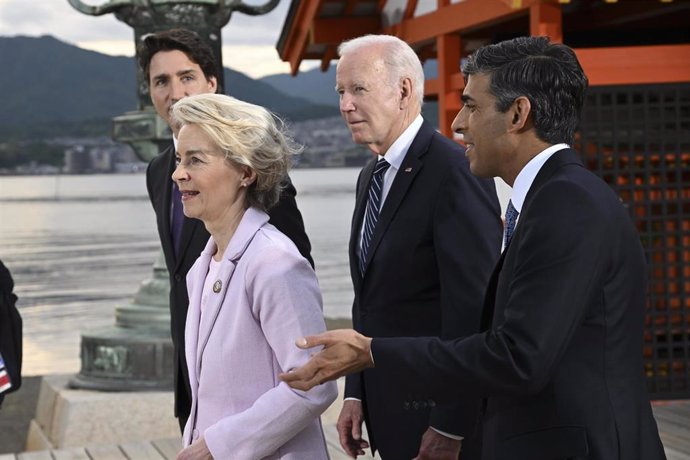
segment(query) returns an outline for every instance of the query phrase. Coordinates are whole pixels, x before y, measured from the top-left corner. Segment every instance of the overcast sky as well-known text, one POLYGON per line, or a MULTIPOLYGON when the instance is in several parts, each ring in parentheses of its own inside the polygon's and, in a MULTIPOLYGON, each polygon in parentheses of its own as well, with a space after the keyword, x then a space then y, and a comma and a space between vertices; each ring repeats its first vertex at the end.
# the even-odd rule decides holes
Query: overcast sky
MULTIPOLYGON (((126 24, 117 20, 113 14, 98 16, 85 15, 72 8, 66 0, 0 0, 0 35, 5 36, 25 35, 30 36, 51 35, 63 41, 85 48, 113 55, 134 56, 133 29, 126 24)), ((289 64, 281 61, 275 48, 291 0, 280 0, 279 5, 271 13, 260 16, 250 16, 235 12, 229 22, 222 30, 224 66, 232 68, 255 78, 271 74, 289 72, 289 64)), ((318 65, 318 61, 303 61, 301 68, 302 72, 318 65)), ((105 4, 108 0, 83 0, 84 4, 93 5, 105 4)), ((262 4, 265 0, 246 0, 250 5, 262 4)))

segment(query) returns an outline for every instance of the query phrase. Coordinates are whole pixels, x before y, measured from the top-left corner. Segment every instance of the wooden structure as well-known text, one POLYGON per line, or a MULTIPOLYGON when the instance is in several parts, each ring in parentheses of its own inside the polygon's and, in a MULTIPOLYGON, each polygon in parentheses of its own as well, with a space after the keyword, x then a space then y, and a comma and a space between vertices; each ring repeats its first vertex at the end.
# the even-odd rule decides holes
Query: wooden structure
POLYGON ((588 167, 607 181, 627 205, 640 233, 650 265, 650 296, 645 336, 645 365, 650 391, 655 398, 690 398, 690 0, 431 0, 293 0, 277 46, 281 59, 290 63, 293 76, 304 59, 319 60, 324 72, 337 57, 337 46, 341 41, 369 33, 394 34, 412 45, 422 61, 437 60, 437 76, 425 82, 425 100, 438 100, 438 127, 450 138, 452 121, 461 107, 460 96, 465 83, 460 70, 461 59, 480 46, 523 35, 544 35, 574 48, 591 84, 576 144, 588 167))
POLYGON ((469 0, 460 1, 436 0, 437 6, 425 14, 415 14, 422 3, 416 0, 293 0, 277 46, 281 59, 290 63, 292 74, 297 74, 301 62, 306 59, 321 60, 321 69, 325 71, 336 57, 337 45, 344 40, 369 33, 385 33, 395 35, 406 41, 416 50, 423 61, 434 58, 438 60, 438 77, 427 81, 425 91, 426 100, 439 100, 439 127, 444 134, 450 135, 450 125, 460 106, 459 95, 465 84, 459 69, 460 59, 482 45, 521 35, 545 35, 576 48, 580 60, 593 86, 604 85, 690 82, 690 2, 679 0, 614 1, 608 0, 469 0))
MULTIPOLYGON (((118 445, 98 445, 50 450, 35 451, 12 454, 0 454, 0 460, 124 460, 135 459, 158 460, 174 460, 182 446, 180 438, 122 443, 118 445)), ((690 460, 690 443, 688 427, 690 423, 690 401, 674 401, 655 404, 653 410, 659 428, 660 436, 669 460, 690 460)), ((351 459, 345 453, 340 445, 335 424, 324 424, 325 437, 331 460, 346 460, 351 459)), ((374 460, 374 456, 366 455, 357 457, 361 460, 374 460)))

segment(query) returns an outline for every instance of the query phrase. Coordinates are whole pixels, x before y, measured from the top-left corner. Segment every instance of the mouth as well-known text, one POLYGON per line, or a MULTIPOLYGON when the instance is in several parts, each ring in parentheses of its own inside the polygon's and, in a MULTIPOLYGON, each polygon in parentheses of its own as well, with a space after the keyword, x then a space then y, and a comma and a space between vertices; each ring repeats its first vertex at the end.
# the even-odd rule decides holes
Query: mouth
POLYGON ((183 202, 190 199, 199 194, 199 192, 198 191, 186 190, 180 190, 181 196, 181 198, 183 202))
POLYGON ((474 143, 467 140, 466 136, 463 141, 463 145, 465 146, 465 152, 466 156, 468 154, 470 150, 474 149, 474 143))

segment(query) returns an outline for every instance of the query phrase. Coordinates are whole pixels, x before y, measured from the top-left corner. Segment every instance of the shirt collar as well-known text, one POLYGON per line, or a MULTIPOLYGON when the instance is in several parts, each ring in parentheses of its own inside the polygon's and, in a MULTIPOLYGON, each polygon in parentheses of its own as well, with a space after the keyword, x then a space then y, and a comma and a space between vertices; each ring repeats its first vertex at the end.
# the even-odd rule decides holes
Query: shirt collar
POLYGON ((538 173, 544 164, 552 155, 561 150, 568 148, 570 146, 564 143, 560 143, 551 146, 545 149, 530 160, 519 173, 514 182, 512 191, 511 202, 517 211, 521 212, 527 194, 532 184, 538 173))
MULTIPOLYGON (((423 122, 423 118, 420 113, 396 140, 385 153, 385 160, 395 169, 399 169, 411 144, 419 131, 423 122)), ((384 156, 380 155, 379 154, 378 159, 384 158, 384 156)))

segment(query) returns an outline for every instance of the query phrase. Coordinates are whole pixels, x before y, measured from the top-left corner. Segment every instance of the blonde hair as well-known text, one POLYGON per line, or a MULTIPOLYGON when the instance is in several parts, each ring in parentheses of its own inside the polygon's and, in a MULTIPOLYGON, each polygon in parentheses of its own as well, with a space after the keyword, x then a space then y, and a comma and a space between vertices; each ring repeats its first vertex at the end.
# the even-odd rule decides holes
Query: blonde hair
POLYGON ((286 177, 291 163, 292 156, 301 152, 302 147, 295 143, 288 134, 284 123, 281 119, 264 108, 226 95, 209 93, 185 97, 174 104, 172 108, 172 123, 177 127, 188 125, 195 125, 201 128, 224 153, 226 160, 237 166, 246 166, 256 173, 256 180, 247 190, 247 204, 266 211, 278 202, 282 188, 281 184, 286 177))

